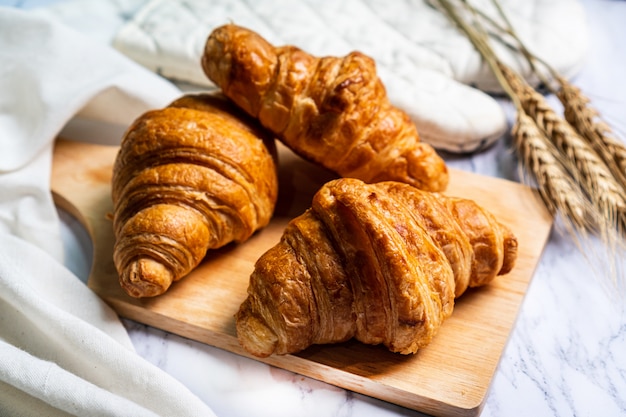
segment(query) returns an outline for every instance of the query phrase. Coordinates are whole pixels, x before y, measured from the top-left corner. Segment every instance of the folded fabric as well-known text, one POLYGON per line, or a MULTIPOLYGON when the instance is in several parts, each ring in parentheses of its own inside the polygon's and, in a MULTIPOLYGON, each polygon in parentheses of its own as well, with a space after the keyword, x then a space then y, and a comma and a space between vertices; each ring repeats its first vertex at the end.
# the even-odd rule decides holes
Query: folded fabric
MULTIPOLYGON (((113 123, 126 124, 148 109, 163 106, 181 94, 176 87, 124 57, 112 49, 88 39, 52 20, 14 9, 0 8, 0 188, 0 342, 0 415, 39 416, 213 416, 212 411, 179 382, 135 353, 125 329, 114 312, 63 265, 58 219, 49 188, 52 149, 55 138, 67 122, 77 114, 113 123)), ((120 137, 109 137, 110 144, 118 144, 120 137)))

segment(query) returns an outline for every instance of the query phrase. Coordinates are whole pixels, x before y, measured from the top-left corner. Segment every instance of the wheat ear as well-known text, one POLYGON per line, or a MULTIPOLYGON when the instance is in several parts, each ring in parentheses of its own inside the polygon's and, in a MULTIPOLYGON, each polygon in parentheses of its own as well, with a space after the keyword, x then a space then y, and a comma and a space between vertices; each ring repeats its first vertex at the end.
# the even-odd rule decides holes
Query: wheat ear
POLYGON ((615 137, 611 128, 605 123, 600 120, 600 115, 590 104, 590 99, 577 87, 558 74, 555 78, 561 87, 556 94, 563 105, 565 118, 590 144, 602 158, 624 190, 626 190, 626 145, 615 137))
MULTIPOLYGON (((601 120, 598 111, 591 106, 591 100, 576 86, 571 83, 543 59, 539 58, 528 50, 516 32, 498 0, 491 0, 506 26, 502 26, 484 13, 477 11, 483 19, 502 33, 510 36, 517 44, 517 48, 499 38, 504 44, 519 51, 527 60, 530 66, 538 77, 559 99, 564 109, 565 120, 587 141, 603 160, 622 187, 626 190, 626 145, 615 137, 610 126, 601 120), (556 88, 552 86, 549 77, 557 84, 556 88), (543 67, 547 73, 542 72, 539 67, 543 67)), ((466 7, 472 7, 467 1, 462 0, 466 7)))
MULTIPOLYGON (((582 138, 577 137, 573 127, 563 118, 554 118, 554 113, 539 94, 514 72, 502 64, 488 44, 483 24, 475 18, 473 27, 461 19, 448 0, 438 0, 439 4, 453 21, 461 28, 479 51, 510 98, 518 113, 512 131, 514 141, 520 160, 521 169, 535 176, 538 190, 548 209, 554 214, 559 213, 570 235, 579 248, 581 254, 594 266, 593 270, 599 277, 608 278, 611 285, 608 293, 618 297, 624 293, 624 244, 622 238, 625 229, 615 228, 616 216, 621 216, 621 226, 625 226, 623 207, 625 198, 616 185, 616 180, 606 173, 609 169, 589 145, 582 138), (591 237, 586 233, 592 231, 600 237, 604 250, 598 252, 591 237)), ((549 79, 539 71, 539 64, 544 64, 554 78, 555 72, 534 56, 520 43, 518 50, 524 55, 539 78, 554 92, 549 79)), ((504 31, 519 41, 497 0, 493 0, 508 26, 504 31)), ((474 16, 483 15, 465 0, 460 0, 466 10, 471 11, 474 16)), ((610 152, 618 155, 614 148, 610 152)), ((497 29, 499 24, 492 22, 497 29)))
MULTIPOLYGON (((605 216, 606 220, 597 219, 598 222, 620 228, 622 215, 626 212, 626 199, 621 186, 616 180, 604 162, 593 149, 586 140, 581 137, 567 121, 560 117, 548 104, 543 96, 537 92, 506 66, 500 64, 501 70, 520 99, 522 106, 527 114, 532 117, 545 134, 553 143, 572 163, 570 170, 575 180, 580 181, 583 187, 593 202, 605 216)), ((597 227, 605 227, 604 224, 598 224, 597 227)))
POLYGON ((512 129, 514 144, 526 172, 532 172, 538 186, 539 193, 550 212, 554 215, 561 213, 574 227, 568 227, 570 231, 577 230, 585 231, 591 228, 590 220, 592 211, 587 200, 582 196, 577 184, 568 174, 563 165, 558 151, 545 136, 544 132, 539 129, 534 120, 522 110, 517 112, 516 120, 512 129))

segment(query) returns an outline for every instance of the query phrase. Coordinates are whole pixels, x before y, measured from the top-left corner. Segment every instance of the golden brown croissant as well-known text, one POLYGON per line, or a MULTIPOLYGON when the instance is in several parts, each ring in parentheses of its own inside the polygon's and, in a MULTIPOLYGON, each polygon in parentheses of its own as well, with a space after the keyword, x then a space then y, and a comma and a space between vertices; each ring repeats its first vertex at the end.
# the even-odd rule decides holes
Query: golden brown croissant
POLYGON ((149 111, 137 119, 127 130, 115 161, 112 184, 112 195, 114 206, 113 218, 115 235, 114 260, 123 289, 131 296, 142 297, 159 295, 167 290, 173 281, 179 280, 199 264, 208 250, 220 247, 228 243, 245 241, 258 229, 268 224, 273 212, 277 196, 277 178, 274 143, 255 122, 224 98, 206 95, 184 96, 164 109, 149 111))
POLYGON ((448 184, 448 172, 444 162, 431 146, 420 141, 416 127, 407 114, 389 103, 384 86, 377 75, 374 61, 362 53, 354 52, 342 58, 332 57, 314 57, 293 46, 274 47, 255 32, 230 24, 215 29, 208 38, 202 60, 202 66, 207 76, 223 90, 224 94, 276 135, 281 141, 299 155, 337 173, 341 176, 359 178, 366 182, 390 180, 404 182, 425 190, 442 192, 448 184))
POLYGON ((368 184, 356 179, 338 179, 325 184, 314 197, 311 208, 289 223, 279 243, 260 257, 250 278, 247 297, 236 314, 236 325, 239 342, 248 352, 259 357, 297 352, 313 344, 335 343, 354 338, 366 344, 383 344, 393 352, 412 353, 429 343, 443 322, 452 312, 455 298, 469 286, 484 285, 497 275, 506 273, 514 266, 517 250, 516 237, 490 214, 472 201, 421 191, 409 185, 395 182, 368 184))

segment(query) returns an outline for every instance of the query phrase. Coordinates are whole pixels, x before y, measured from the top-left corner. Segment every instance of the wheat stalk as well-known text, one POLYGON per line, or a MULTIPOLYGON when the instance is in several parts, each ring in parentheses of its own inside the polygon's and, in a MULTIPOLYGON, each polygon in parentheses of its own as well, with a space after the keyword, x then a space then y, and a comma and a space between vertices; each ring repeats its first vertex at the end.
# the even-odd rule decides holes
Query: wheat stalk
POLYGON ((561 88, 555 93, 563 105, 565 118, 590 144, 602 158, 624 190, 626 190, 626 146, 615 137, 610 126, 600 120, 600 116, 596 109, 592 108, 590 104, 591 100, 576 86, 557 74, 555 77, 561 88))
MULTIPOLYGON (((590 106, 590 99, 584 95, 580 89, 570 83, 562 77, 555 76, 561 87, 556 93, 564 107, 564 117, 586 141, 602 160, 615 182, 618 188, 617 192, 623 201, 626 201, 626 146, 613 136, 611 128, 606 124, 600 121, 598 112, 590 106)), ((626 230, 626 209, 622 203, 622 207, 616 207, 615 213, 609 213, 609 216, 614 215, 614 223, 617 227, 617 231, 622 236, 626 230)))
MULTIPOLYGON (((500 25, 484 13, 477 11, 483 19, 493 27, 517 42, 517 49, 527 60, 530 66, 539 79, 558 97, 564 108, 565 122, 557 118, 556 141, 561 139, 564 145, 571 144, 574 148, 574 152, 568 152, 575 157, 577 153, 581 160, 573 159, 579 167, 582 160, 582 176, 600 208, 606 213, 605 223, 608 227, 615 226, 621 235, 626 228, 626 159, 626 146, 613 136, 611 127, 599 120, 599 113, 590 106, 590 100, 580 89, 569 82, 545 61, 531 53, 520 39, 498 0, 491 0, 506 26, 500 25), (548 75, 549 74, 559 87, 553 88, 548 75), (540 65, 547 71, 548 76, 540 71, 540 65), (584 140, 590 148, 581 143, 580 139, 584 140)), ((528 93, 532 102, 542 97, 529 86, 525 86, 521 88, 528 93)), ((506 46, 513 47, 502 37, 498 37, 506 46)), ((467 8, 474 9, 466 0, 462 0, 467 8)), ((551 110, 544 101, 541 107, 551 110)), ((515 86, 519 92, 520 86, 516 79, 515 86)))
POLYGON ((582 197, 577 183, 568 175, 559 156, 558 151, 548 140, 532 118, 523 111, 518 111, 515 123, 511 129, 515 147, 527 172, 532 172, 537 183, 539 192, 549 211, 554 215, 561 213, 572 223, 573 228, 569 227, 570 231, 577 230, 587 230, 591 228, 589 219, 593 217, 587 200, 582 197))
POLYGON ((562 76, 544 60, 531 53, 519 37, 498 0, 491 0, 506 26, 503 26, 481 11, 474 8, 465 0, 461 0, 466 7, 475 11, 486 22, 500 32, 501 36, 496 35, 499 40, 510 48, 518 51, 526 58, 532 70, 548 89, 558 97, 564 108, 565 120, 577 131, 579 135, 587 141, 603 160, 624 191, 626 191, 626 145, 615 137, 610 126, 602 121, 598 112, 591 105, 591 100, 578 88, 562 76), (516 42, 518 46, 513 46, 510 42, 505 40, 503 35, 507 35, 516 42), (558 87, 554 88, 548 75, 555 81, 558 87), (548 74, 544 74, 539 68, 544 67, 548 74))
MULTIPOLYGON (((570 122, 556 114, 541 94, 536 91, 522 78, 499 60, 488 41, 489 37, 481 22, 487 20, 497 29, 499 24, 477 11, 464 0, 459 0, 474 18, 473 26, 461 19, 449 0, 437 0, 439 5, 467 36, 481 54, 515 107, 517 115, 512 131, 514 145, 519 156, 521 169, 534 176, 539 194, 550 212, 556 216, 560 214, 569 234, 578 246, 581 254, 594 266, 594 272, 612 283, 609 294, 624 294, 623 289, 624 280, 623 255, 626 248, 622 239, 626 223, 626 197, 619 178, 603 159, 609 154, 618 166, 624 159, 623 147, 609 136, 606 129, 599 123, 593 124, 595 114, 588 105, 580 91, 565 98, 564 108, 571 107, 570 122), (576 120, 586 121, 597 133, 604 132, 603 138, 593 137, 589 139, 576 131, 576 120), (593 232, 601 239, 603 251, 598 252, 592 242, 594 238, 587 233, 593 232), (598 140, 606 143, 607 152, 601 155, 596 150, 598 140)), ((554 92, 569 91, 566 84, 558 89, 550 87, 551 80, 538 69, 542 63, 519 42, 517 50, 525 56, 538 78, 554 92)), ((520 41, 496 0, 493 0, 507 25, 503 32, 515 40, 520 41)), ((552 78, 556 79, 555 72, 546 64, 552 78)), ((497 39, 509 46, 501 36, 497 39)))
POLYGON ((598 228, 611 227, 620 229, 623 215, 626 211, 626 198, 620 183, 616 180, 611 171, 590 145, 567 121, 560 117, 548 104, 543 96, 537 92, 506 66, 500 63, 500 69, 519 98, 522 106, 526 113, 534 119, 537 124, 571 163, 569 170, 576 181, 580 181, 584 189, 598 209, 600 213, 604 213, 604 218, 596 219, 598 228))
POLYGON ((537 183, 538 191, 549 211, 554 215, 561 213, 568 222, 572 224, 574 230, 584 233, 591 228, 590 218, 595 221, 595 216, 590 215, 591 211, 586 208, 585 197, 579 186, 580 182, 570 179, 570 171, 576 170, 566 168, 567 161, 560 157, 555 146, 551 144, 546 135, 527 111, 524 105, 525 100, 522 94, 526 83, 510 69, 499 61, 487 41, 486 33, 479 33, 464 21, 449 2, 445 0, 439 0, 439 5, 458 26, 463 30, 491 68, 498 81, 513 103, 517 112, 516 122, 512 130, 515 146, 521 156, 521 160, 527 171, 533 175, 537 183))

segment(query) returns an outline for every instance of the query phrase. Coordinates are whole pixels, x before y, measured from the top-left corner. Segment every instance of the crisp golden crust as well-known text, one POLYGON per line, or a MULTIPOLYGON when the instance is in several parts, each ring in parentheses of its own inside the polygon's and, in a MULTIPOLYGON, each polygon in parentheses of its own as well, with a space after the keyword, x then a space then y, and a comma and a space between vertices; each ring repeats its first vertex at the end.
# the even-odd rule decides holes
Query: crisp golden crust
POLYGON ((236 316, 238 339, 247 352, 260 357, 297 352, 313 344, 341 342, 353 337, 366 344, 382 344, 394 352, 410 354, 431 342, 445 319, 452 314, 455 299, 470 286, 484 285, 496 275, 508 272, 515 262, 517 241, 510 231, 474 202, 419 190, 407 184, 392 182, 368 184, 356 179, 343 179, 328 182, 314 196, 311 208, 288 224, 280 242, 260 257, 251 276, 246 300, 242 304, 236 316))
POLYGON ((166 108, 145 113, 132 124, 124 137, 114 165, 112 192, 114 207, 114 228, 116 237, 114 260, 119 273, 121 286, 133 297, 155 296, 166 291, 173 282, 186 275, 199 264, 207 250, 220 247, 228 243, 245 241, 258 229, 268 224, 273 213, 277 195, 277 178, 274 143, 262 129, 223 98, 204 95, 182 97, 166 108))
POLYGON ((384 190, 395 195, 406 195, 405 198, 396 198, 397 208, 404 211, 406 215, 416 217, 416 221, 427 231, 429 235, 443 252, 453 272, 455 283, 455 297, 459 297, 468 288, 471 275, 471 267, 473 259, 473 251, 470 240, 454 217, 444 214, 449 211, 439 194, 426 192, 418 193, 406 188, 404 184, 392 182, 385 182, 378 185, 384 190))
POLYGON ((454 298, 454 280, 451 269, 445 261, 444 255, 415 219, 398 210, 394 196, 381 190, 377 185, 366 185, 358 180, 345 180, 330 183, 315 196, 312 207, 331 231, 337 249, 342 255, 348 276, 359 277, 351 282, 355 293, 354 302, 357 330, 356 339, 368 344, 383 344, 394 352, 411 353, 428 343, 445 317, 451 315, 454 298), (333 213, 334 220, 324 218, 329 213, 333 213))
POLYGON ((251 276, 248 290, 249 296, 241 306, 237 315, 237 331, 240 343, 251 353, 262 358, 273 353, 284 354, 301 350, 315 343, 330 343, 347 340, 353 337, 356 331, 351 283, 343 267, 343 261, 329 237, 323 223, 317 219, 313 210, 308 210, 296 220, 289 223, 280 242, 260 257, 251 276))
POLYGON ((407 183, 424 190, 441 191, 447 187, 448 173, 444 162, 431 146, 420 141, 417 129, 406 113, 390 104, 384 87, 377 75, 374 61, 363 53, 353 52, 344 57, 315 57, 293 46, 274 47, 256 33, 229 23, 214 30, 207 40, 201 63, 207 76, 219 86, 228 97, 249 114, 255 117, 296 153, 345 177, 355 177, 367 182, 391 180, 407 183))

